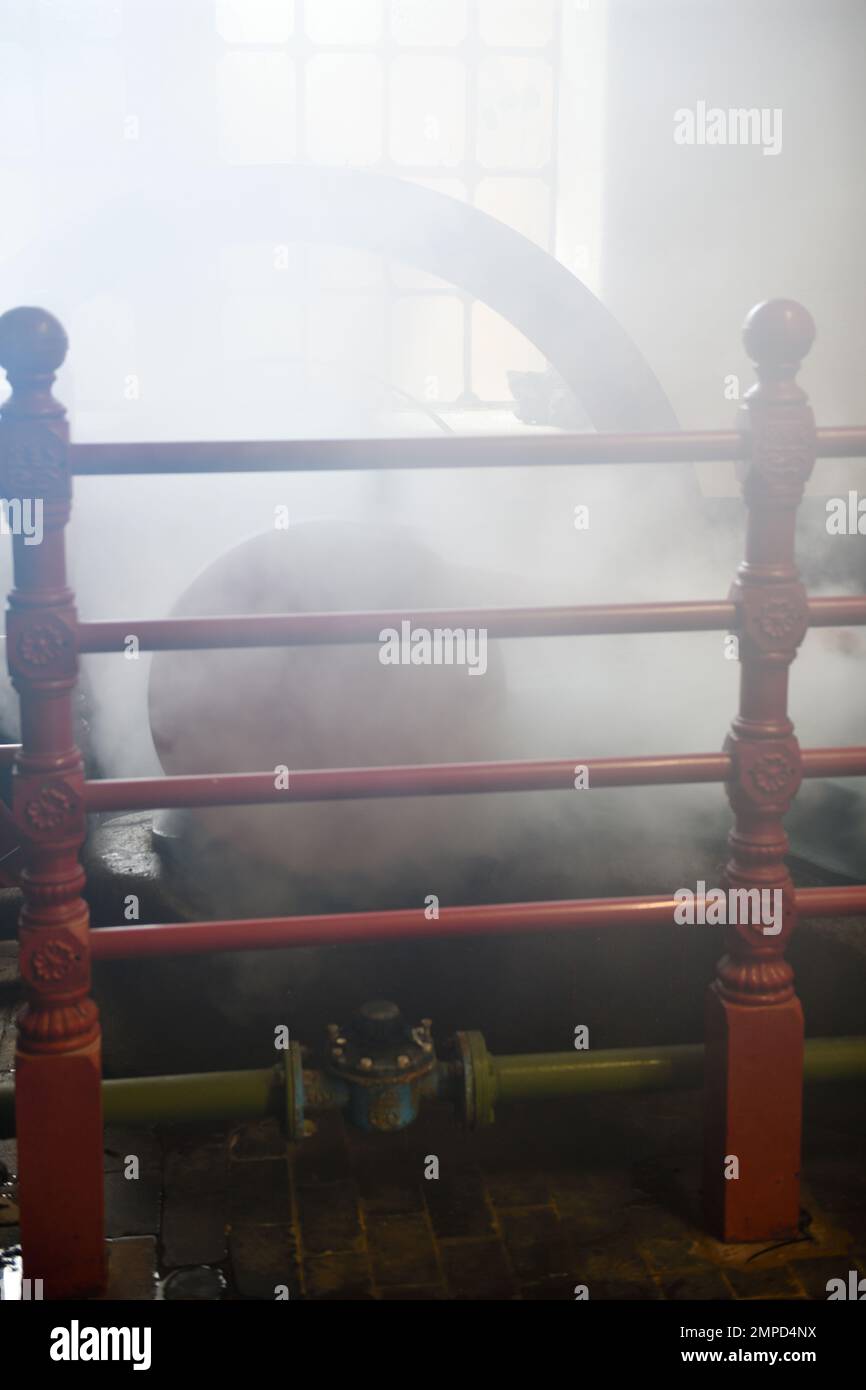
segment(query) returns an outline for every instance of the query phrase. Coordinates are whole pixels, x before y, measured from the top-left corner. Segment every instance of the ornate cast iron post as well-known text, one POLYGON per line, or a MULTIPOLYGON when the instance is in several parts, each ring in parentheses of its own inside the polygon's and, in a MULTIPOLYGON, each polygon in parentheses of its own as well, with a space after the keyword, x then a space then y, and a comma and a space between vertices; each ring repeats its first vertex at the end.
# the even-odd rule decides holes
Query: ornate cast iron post
POLYGON ((767 934, 762 923, 733 925, 707 999, 706 1026, 704 1201, 709 1228, 726 1241, 764 1240, 795 1234, 798 1226, 804 1020, 784 951, 796 921, 793 888, 785 861, 788 845, 782 821, 801 781, 800 751, 787 710, 788 670, 809 625, 806 595, 795 565, 795 515, 815 459, 815 426, 805 393, 795 384, 796 369, 814 339, 814 326, 808 312, 794 301, 776 300, 755 307, 745 321, 744 344, 757 369, 758 383, 746 396, 743 424, 748 454, 739 474, 748 511, 746 551, 732 594, 738 610, 741 669, 740 707, 725 745, 734 765, 727 793, 734 813, 726 872, 726 888, 779 890, 783 907, 780 932, 767 934))
POLYGON ((4 498, 43 504, 43 535, 40 544, 13 533, 14 583, 7 614, 7 657, 12 680, 20 696, 22 745, 13 773, 13 812, 22 837, 24 864, 21 880, 24 898, 19 927, 20 967, 27 1000, 19 1019, 16 1090, 21 1225, 25 1275, 43 1280, 47 1297, 68 1298, 98 1291, 104 1286, 103 1179, 100 1026, 90 989, 89 918, 79 853, 85 832, 83 765, 73 735, 72 698, 77 672, 77 623, 73 592, 67 587, 64 530, 70 515, 71 490, 67 459, 68 431, 64 409, 52 396, 53 375, 64 359, 68 343, 63 328, 52 316, 36 308, 19 308, 0 317, 0 359, 13 389, 0 419, 0 462, 4 498))

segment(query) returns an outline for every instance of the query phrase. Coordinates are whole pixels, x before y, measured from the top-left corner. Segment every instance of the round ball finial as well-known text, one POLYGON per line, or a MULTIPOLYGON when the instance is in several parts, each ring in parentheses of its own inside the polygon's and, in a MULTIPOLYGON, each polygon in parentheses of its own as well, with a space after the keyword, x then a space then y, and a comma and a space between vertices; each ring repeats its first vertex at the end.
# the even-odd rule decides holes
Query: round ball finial
POLYGON ((811 348, 816 332, 814 321, 808 311, 796 301, 787 299, 774 299, 758 304, 748 314, 743 327, 743 341, 750 359, 757 364, 779 365, 798 364, 811 348))
POLYGON ((52 315, 39 307, 23 306, 8 311, 0 317, 0 365, 11 375, 43 374, 55 372, 63 362, 68 348, 68 340, 63 325, 52 315))

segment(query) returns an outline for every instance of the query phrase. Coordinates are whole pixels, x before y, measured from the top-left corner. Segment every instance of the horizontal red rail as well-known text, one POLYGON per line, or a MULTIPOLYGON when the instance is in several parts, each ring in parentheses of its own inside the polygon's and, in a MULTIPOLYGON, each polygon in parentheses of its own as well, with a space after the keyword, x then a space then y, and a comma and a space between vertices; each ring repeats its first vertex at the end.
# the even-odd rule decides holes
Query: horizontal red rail
POLYGON ((172 807, 317 801, 321 800, 535 790, 574 790, 575 767, 586 766, 590 787, 604 787, 723 781, 729 765, 728 756, 720 754, 578 760, 525 761, 290 771, 288 788, 276 789, 274 772, 133 779, 102 780, 86 783, 85 804, 88 811, 162 809, 172 807))
MULTIPOLYGON (((122 651, 130 635, 135 635, 141 650, 175 650, 245 648, 288 645, 333 644, 377 641, 384 628, 401 629, 401 624, 408 621, 412 628, 485 629, 492 638, 570 636, 660 632, 730 630, 736 622, 736 606, 730 602, 699 601, 559 607, 311 613, 228 616, 150 620, 103 620, 78 623, 79 651, 90 654, 122 651)), ((810 626, 866 625, 866 596, 839 596, 809 601, 810 626)))
POLYGON ((390 438, 362 440, 244 441, 72 444, 69 454, 73 474, 121 474, 360 470, 469 467, 544 466, 561 464, 691 462, 735 459, 742 456, 743 442, 737 431, 644 434, 524 434, 390 438))
POLYGON ((839 916, 839 917, 858 916, 866 914, 866 885, 796 889, 795 895, 797 912, 799 917, 806 920, 839 916))
MULTIPOLYGON (((528 790, 571 790, 576 766, 587 766, 589 789, 622 786, 723 782, 730 773, 730 760, 725 753, 706 754, 590 759, 581 763, 577 759, 315 770, 290 772, 290 788, 276 790, 272 772, 88 781, 85 786, 85 803, 88 813, 217 805, 255 804, 394 796, 528 790)), ((802 750, 803 775, 808 778, 866 775, 866 746, 802 750)), ((20 749, 20 744, 0 744, 0 767, 10 767, 20 749)))
POLYGON ((855 595, 810 598, 808 602, 809 622, 810 627, 824 627, 866 624, 866 596, 855 595))
POLYGON ((801 756, 803 777, 810 778, 866 775, 866 746, 847 746, 801 750, 801 756))
POLYGON ((866 457, 866 427, 836 427, 834 428, 821 428, 816 431, 817 453, 818 458, 840 457, 859 458, 866 457))
POLYGON ((725 601, 558 607, 308 613, 145 620, 120 620, 79 623, 79 651, 87 653, 122 651, 129 634, 135 634, 141 650, 192 649, 377 641, 385 628, 401 629, 401 624, 408 621, 413 628, 485 629, 490 637, 534 637, 670 631, 728 630, 735 618, 735 606, 725 601))
MULTIPOLYGON (((368 912, 106 928, 91 932, 91 953, 95 959, 104 960, 281 947, 328 945, 418 938, 512 934, 529 931, 564 931, 632 925, 655 926, 672 922, 676 901, 671 895, 642 898, 612 898, 440 908, 438 920, 428 919, 424 908, 368 912)), ((797 912, 803 917, 859 915, 866 912, 866 886, 796 890, 797 912)))
POLYGON ((671 921, 676 902, 671 896, 642 899, 596 899, 441 908, 438 920, 429 920, 424 908, 290 917, 104 928, 91 933, 91 952, 96 959, 115 959, 132 956, 195 954, 224 950, 359 942, 462 935, 506 934, 536 929, 558 931, 641 922, 646 925, 658 925, 671 921))
MULTIPOLYGON (((446 437, 441 436, 355 440, 181 442, 73 444, 69 452, 71 468, 74 474, 87 475, 347 470, 567 465, 621 463, 635 464, 725 461, 744 457, 744 439, 738 431, 679 431, 647 434, 565 434, 446 437)), ((858 457, 866 455, 866 428, 818 429, 817 457, 858 457)))
MULTIPOLYGON (((517 791, 574 790, 575 768, 587 768, 589 789, 649 785, 723 782, 730 773, 730 759, 725 753, 609 758, 392 766, 361 768, 289 771, 289 787, 276 787, 274 772, 201 775, 88 781, 85 786, 85 807, 88 812, 317 801, 517 791)), ((803 750, 803 770, 806 777, 866 775, 866 747, 803 750)))

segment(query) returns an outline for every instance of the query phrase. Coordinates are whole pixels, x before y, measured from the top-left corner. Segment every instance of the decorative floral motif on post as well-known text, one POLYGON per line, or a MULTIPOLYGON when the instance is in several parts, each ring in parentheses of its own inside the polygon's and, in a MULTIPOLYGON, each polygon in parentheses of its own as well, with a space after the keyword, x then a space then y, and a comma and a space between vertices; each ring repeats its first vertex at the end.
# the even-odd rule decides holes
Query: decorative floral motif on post
POLYGON ((764 752, 756 759, 750 770, 751 779, 759 791, 768 794, 775 794, 784 790, 797 774, 797 768, 784 752, 764 752))
POLYGON ((752 583, 748 568, 741 568, 740 578, 733 588, 731 596, 738 608, 740 633, 760 654, 786 661, 792 660, 807 631, 809 619, 808 601, 802 585, 796 580, 776 584, 769 593, 759 584, 752 583))
POLYGON ((775 639, 791 636, 799 631, 802 624, 802 610, 798 604, 787 598, 771 598, 762 605, 756 616, 756 622, 761 631, 769 637, 775 639))
POLYGON ((21 629, 16 642, 16 654, 24 666, 40 669, 55 662, 68 651, 71 645, 71 634, 68 628, 58 620, 49 617, 30 623, 21 629))
POLYGON ((34 976, 48 983, 56 983, 66 979, 75 972, 80 956, 79 952, 68 941, 57 938, 50 938, 40 948, 34 951, 30 959, 31 970, 34 976))
MULTIPOLYGON (((783 814, 798 789, 802 775, 799 745, 794 737, 784 740, 750 740, 729 736, 725 742, 725 750, 732 756, 733 764, 729 795, 735 804, 758 806, 783 814)), ((749 835, 741 842, 734 831, 738 855, 746 857, 757 863, 766 858, 779 857, 778 846, 751 842, 749 835), (769 847, 773 852, 768 856, 765 852, 769 847)), ((785 840, 780 827, 780 844, 785 840)))
POLYGON ((22 976, 31 988, 53 996, 74 994, 87 988, 89 981, 89 970, 84 943, 71 931, 40 927, 23 930, 21 934, 20 968, 22 976))
POLYGON ((77 798, 69 787, 61 783, 49 783, 42 787, 37 796, 27 802, 25 808, 25 818, 36 831, 58 830, 74 817, 78 808, 77 798))

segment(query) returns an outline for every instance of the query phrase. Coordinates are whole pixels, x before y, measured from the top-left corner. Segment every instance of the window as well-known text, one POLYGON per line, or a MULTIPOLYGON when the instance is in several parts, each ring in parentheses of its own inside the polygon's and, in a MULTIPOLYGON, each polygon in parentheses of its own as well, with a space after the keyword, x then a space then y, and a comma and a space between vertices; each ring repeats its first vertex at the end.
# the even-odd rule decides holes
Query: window
MULTIPOLYGON (((0 54, 0 103, 12 107, 3 128, 18 132, 0 156, 0 173, 16 197, 0 231, 0 258, 11 259, 45 227, 61 235, 65 224, 90 219, 92 261, 113 267, 111 284, 91 275, 92 290, 82 299, 81 277, 45 274, 32 291, 64 317, 79 346, 66 399, 78 415, 78 430, 142 436, 180 402, 176 382, 193 362, 218 399, 231 392, 239 409, 312 372, 318 384, 298 397, 368 396, 375 408, 412 413, 421 428, 459 416, 458 429, 496 414, 496 429, 512 420, 508 370, 542 370, 538 352, 509 324, 448 282, 399 261, 348 248, 221 242, 218 227, 202 228, 200 273, 163 252, 157 276, 146 273, 149 243, 127 247, 125 281, 117 246, 100 246, 100 209, 127 192, 147 203, 149 188, 179 187, 185 219, 195 216, 196 179, 226 169, 283 169, 299 164, 348 167, 418 183, 479 210, 515 229, 599 289, 604 58, 604 0, 215 0, 211 7, 155 6, 111 0, 39 0, 12 8, 0 54), (208 325, 180 309, 194 291, 200 304, 208 296, 208 325)), ((258 417, 259 432, 291 432, 266 414, 258 417)), ((211 425, 232 429, 217 400, 211 425)), ((360 430, 358 413, 347 413, 346 428, 360 430)), ((211 402, 199 396, 198 425, 211 402)))

